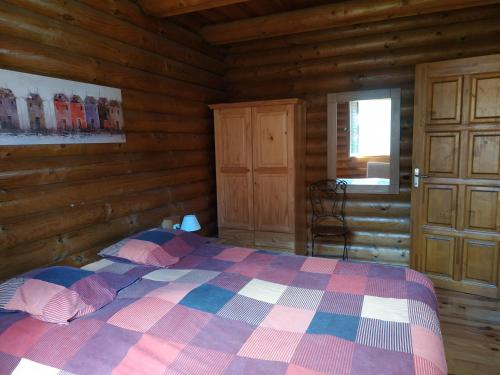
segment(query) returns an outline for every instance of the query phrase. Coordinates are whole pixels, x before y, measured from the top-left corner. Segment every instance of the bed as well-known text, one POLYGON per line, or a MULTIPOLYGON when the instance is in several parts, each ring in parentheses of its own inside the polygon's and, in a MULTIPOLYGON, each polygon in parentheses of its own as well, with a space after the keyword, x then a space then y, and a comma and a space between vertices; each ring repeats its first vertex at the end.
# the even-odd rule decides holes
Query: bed
POLYGON ((306 257, 208 243, 200 247, 170 268, 141 266, 107 259, 85 266, 86 270, 138 275, 139 280, 121 291, 113 302, 99 310, 65 325, 47 323, 20 312, 0 314, 0 374, 288 374, 386 374, 446 374, 447 370, 439 324, 436 297, 431 282, 423 275, 407 268, 306 257))

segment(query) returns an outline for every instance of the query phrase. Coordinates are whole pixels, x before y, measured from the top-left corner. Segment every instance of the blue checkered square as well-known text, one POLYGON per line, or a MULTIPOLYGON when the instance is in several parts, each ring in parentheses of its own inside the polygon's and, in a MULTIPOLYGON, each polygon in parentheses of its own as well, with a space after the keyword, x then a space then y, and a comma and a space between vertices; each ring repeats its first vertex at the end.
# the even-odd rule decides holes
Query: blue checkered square
POLYGON ((236 294, 231 291, 208 284, 205 284, 189 292, 180 302, 182 305, 199 310, 212 313, 216 313, 236 294))
POLYGON ((72 285, 76 282, 90 275, 94 274, 94 272, 74 268, 64 267, 52 267, 44 270, 32 278, 45 281, 50 283, 55 284, 66 287, 70 287, 72 285))
POLYGON ((134 239, 146 241, 154 243, 160 246, 164 244, 175 237, 175 235, 174 234, 163 231, 157 230, 148 230, 150 231, 143 232, 138 235, 134 237, 134 239))
POLYGON ((351 341, 355 341, 359 324, 359 317, 343 315, 321 312, 317 312, 314 317, 309 326, 307 333, 316 334, 326 334, 331 335, 351 341))

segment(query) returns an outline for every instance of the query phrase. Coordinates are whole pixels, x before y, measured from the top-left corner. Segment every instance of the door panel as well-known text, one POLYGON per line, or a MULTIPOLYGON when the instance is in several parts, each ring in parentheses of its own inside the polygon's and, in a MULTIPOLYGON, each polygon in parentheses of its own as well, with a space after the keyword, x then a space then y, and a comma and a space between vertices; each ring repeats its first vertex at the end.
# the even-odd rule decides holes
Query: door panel
POLYGON ((427 120, 429 124, 457 124, 461 122, 462 96, 462 92, 463 76, 457 76, 455 77, 452 76, 448 77, 442 77, 431 79, 429 81, 428 105, 427 120))
POLYGON ((424 235, 425 259, 424 267, 426 272, 433 274, 442 278, 452 279, 454 270, 455 246, 456 241, 453 237, 432 235, 424 235))
POLYGON ((426 224, 437 226, 454 228, 456 225, 456 211, 457 187, 452 185, 445 185, 425 184, 425 198, 424 202, 426 210, 426 224))
POLYGON ((223 221, 223 227, 228 228, 246 228, 250 222, 250 208, 248 204, 248 195, 252 188, 251 184, 248 180, 246 175, 242 173, 238 174, 222 173, 219 182, 219 187, 224 193, 228 193, 224 195, 224 201, 219 204, 223 221))
POLYGON ((451 132, 447 133, 428 133, 426 140, 426 155, 427 155, 425 172, 429 175, 447 177, 458 177, 459 164, 460 134, 457 132, 451 132))
POLYGON ((469 281, 477 282, 491 285, 498 286, 498 270, 499 248, 498 243, 492 242, 469 239, 465 239, 464 244, 463 267, 463 279, 469 281))
POLYGON ((286 174, 272 174, 258 173, 255 182, 255 196, 259 198, 255 200, 256 220, 256 229, 260 231, 285 232, 292 232, 292 227, 289 213, 288 190, 288 178, 286 174))
POLYGON ((440 287, 491 297, 500 297, 499 287, 500 199, 500 55, 485 56, 417 65, 415 83, 415 94, 412 166, 424 172, 417 179, 414 175, 415 184, 412 188, 412 266, 424 272, 440 287))
POLYGON ((500 122, 500 72, 495 72, 486 74, 472 75, 471 91, 471 112, 470 121, 475 123, 482 122, 500 122))
POLYGON ((466 195, 466 220, 465 222, 466 228, 475 230, 500 232, 500 188, 473 186, 467 186, 466 195))
POLYGON ((287 167, 288 163, 287 128, 287 112, 285 107, 276 111, 255 111, 256 118, 254 124, 255 124, 254 135, 256 142, 254 146, 255 152, 255 164, 257 168, 270 167, 287 167))
POLYGON ((252 144, 251 119, 251 110, 247 108, 238 108, 234 109, 219 109, 215 111, 215 131, 217 167, 216 171, 217 179, 218 219, 219 227, 223 228, 242 229, 252 230, 254 226, 253 211, 252 144))
POLYGON ((479 178, 500 178, 500 133, 492 132, 474 132, 469 133, 469 158, 470 162, 469 167, 469 176, 479 178))
POLYGON ((222 149, 221 156, 221 168, 240 167, 247 167, 248 163, 247 157, 251 154, 251 150, 247 149, 248 145, 248 141, 245 136, 248 122, 244 114, 240 115, 240 113, 235 114, 229 113, 224 113, 221 120, 221 124, 219 125, 220 141, 222 149))
POLYGON ((294 177, 293 138, 294 134, 293 123, 293 107, 282 105, 273 106, 257 107, 252 109, 253 146, 253 170, 255 186, 254 200, 255 214, 255 230, 260 231, 283 232, 293 233, 294 228, 294 177))

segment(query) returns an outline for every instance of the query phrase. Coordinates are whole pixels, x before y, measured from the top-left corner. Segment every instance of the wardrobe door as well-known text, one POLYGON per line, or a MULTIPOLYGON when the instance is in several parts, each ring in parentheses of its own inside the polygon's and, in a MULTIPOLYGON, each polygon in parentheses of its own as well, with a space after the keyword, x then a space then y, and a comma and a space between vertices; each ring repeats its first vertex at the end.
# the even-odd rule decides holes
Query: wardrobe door
POLYGON ((255 230, 260 231, 281 232, 294 233, 294 161, 293 142, 294 136, 293 119, 294 113, 292 105, 274 105, 270 106, 254 107, 252 111, 254 195, 255 221, 255 230))
POLYGON ((251 108, 235 108, 233 109, 215 109, 216 168, 218 209, 218 223, 220 228, 228 228, 254 230, 253 199, 252 156, 251 108))

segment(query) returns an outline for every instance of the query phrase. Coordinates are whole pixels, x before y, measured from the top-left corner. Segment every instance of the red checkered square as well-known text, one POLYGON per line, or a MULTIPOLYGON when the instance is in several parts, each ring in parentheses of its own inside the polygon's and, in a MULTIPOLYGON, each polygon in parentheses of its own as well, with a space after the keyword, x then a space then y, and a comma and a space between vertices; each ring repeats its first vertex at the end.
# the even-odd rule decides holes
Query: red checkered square
POLYGON ((300 309, 279 305, 275 305, 261 324, 260 326, 275 329, 281 331, 304 333, 307 329, 316 312, 309 310, 300 309))
POLYGON ((229 248, 222 251, 222 252, 213 258, 218 259, 238 263, 236 262, 240 262, 250 255, 256 251, 255 249, 251 249, 238 247, 233 247, 235 248, 229 248))
POLYGON ((105 323, 94 319, 85 319, 78 322, 80 324, 59 325, 51 324, 52 327, 25 353, 24 357, 28 359, 58 368, 63 368, 68 361, 94 336, 105 323))
POLYGON ((411 325, 412 346, 414 355, 419 356, 428 361, 445 373, 448 372, 444 364, 446 364, 445 355, 441 338, 428 329, 422 327, 411 325))
POLYGON ((256 277, 265 269, 266 265, 264 264, 253 263, 251 264, 239 263, 235 263, 235 264, 228 268, 225 272, 230 272, 240 274, 251 278, 255 278, 256 277))
POLYGON ((238 353, 239 356, 272 361, 289 362, 291 359, 303 335, 302 333, 290 332, 282 332, 274 329, 262 327, 258 327, 249 338, 238 353))
POLYGON ((315 258, 311 257, 306 259, 300 270, 306 272, 320 273, 329 274, 333 273, 338 261, 333 259, 319 258, 315 258))
POLYGON ((152 375, 156 374, 160 375, 164 374, 169 364, 173 363, 184 348, 185 344, 170 341, 166 341, 160 338, 146 334, 144 334, 135 345, 131 347, 124 358, 114 370, 113 375, 145 374, 152 375))
POLYGON ((334 274, 327 285, 326 290, 336 292, 363 295, 365 291, 368 279, 367 277, 361 276, 357 276, 338 274, 334 274))
POLYGON ((140 332, 146 332, 166 314, 171 309, 175 306, 175 304, 158 298, 144 297, 119 311, 108 320, 108 323, 123 328, 140 332))
POLYGON ((227 269, 226 272, 230 272, 237 273, 250 277, 254 278, 258 275, 273 261, 275 256, 270 254, 252 253, 241 262, 235 264, 227 269))
POLYGON ((156 298, 176 304, 184 298, 191 291, 199 285, 192 283, 169 283, 168 285, 156 289, 147 294, 146 297, 156 298))
POLYGON ((0 336, 0 351, 14 356, 21 357, 51 328, 52 324, 48 323, 29 317, 19 320, 3 332, 0 336))

